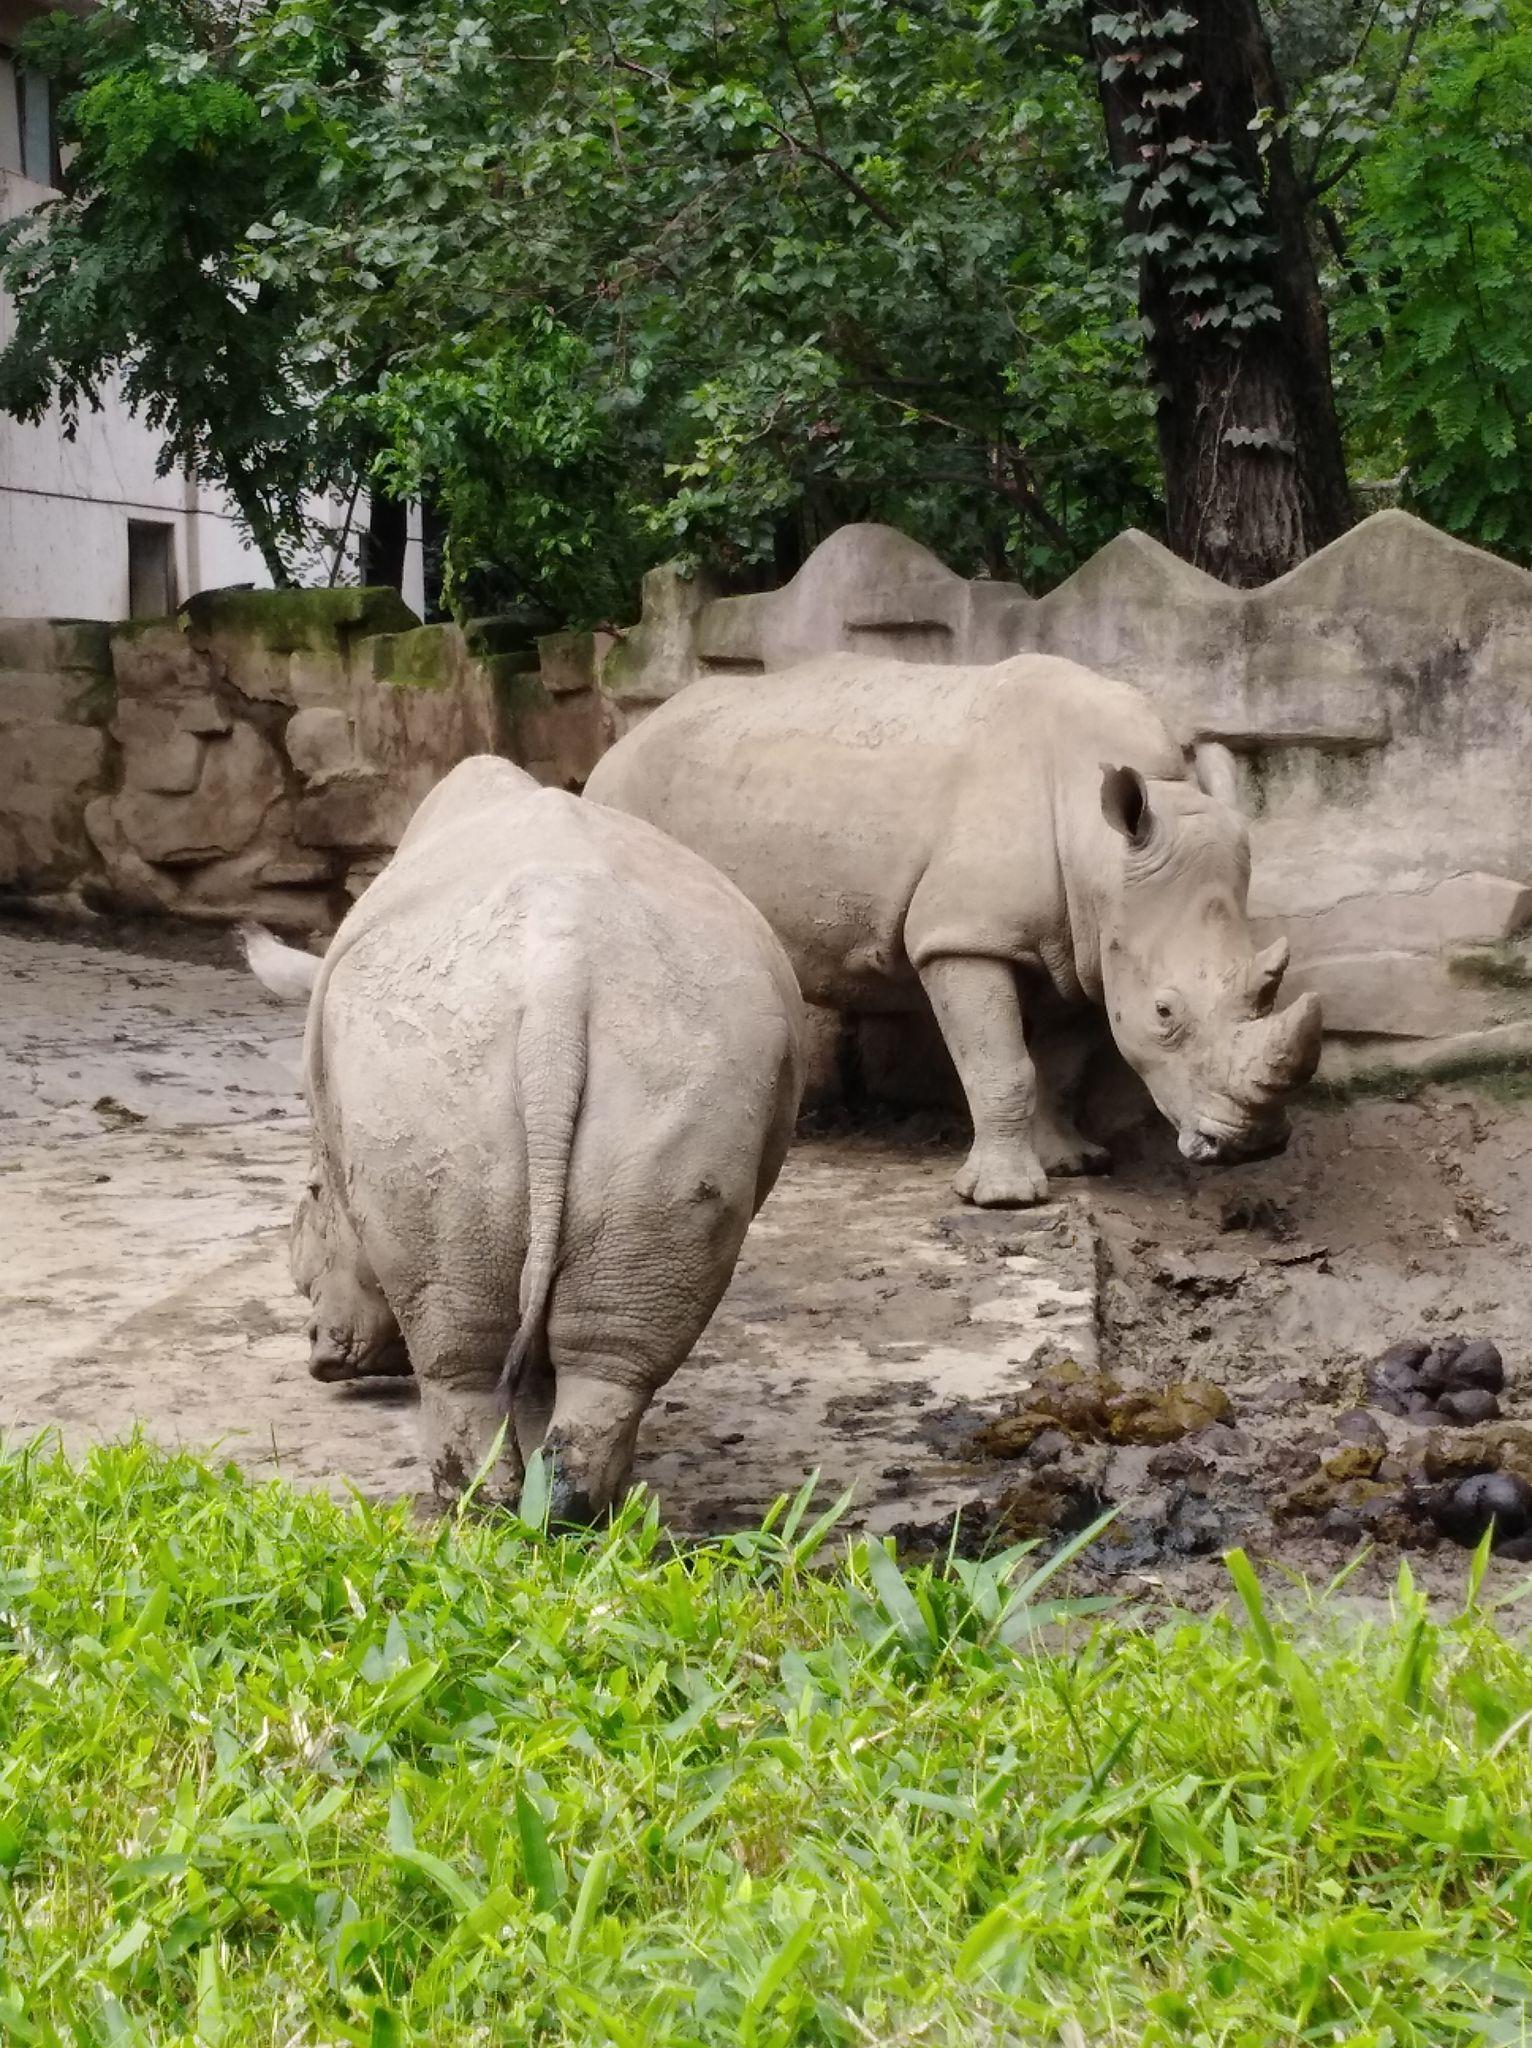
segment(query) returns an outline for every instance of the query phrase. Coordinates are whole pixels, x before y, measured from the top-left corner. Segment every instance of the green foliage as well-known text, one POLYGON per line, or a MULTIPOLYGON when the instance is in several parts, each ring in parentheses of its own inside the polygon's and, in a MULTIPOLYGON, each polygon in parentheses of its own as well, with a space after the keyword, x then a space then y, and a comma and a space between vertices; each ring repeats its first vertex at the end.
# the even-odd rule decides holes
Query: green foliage
POLYGON ((98 409, 113 385, 164 437, 161 473, 177 465, 229 491, 277 581, 282 581, 304 535, 303 495, 326 481, 334 456, 316 433, 315 395, 323 383, 302 334, 302 296, 289 285, 252 284, 242 253, 244 238, 262 214, 312 187, 315 163, 299 130, 264 118, 257 98, 232 74, 223 9, 173 0, 113 0, 86 22, 57 15, 28 40, 29 61, 76 87, 64 101, 63 132, 72 149, 64 200, 0 227, 0 285, 16 300, 16 331, 0 357, 0 408, 36 421, 56 398, 71 436, 83 408, 98 409))
POLYGON ((702 0, 572 1, 553 21, 486 0, 381 15, 365 47, 392 90, 380 99, 342 78, 314 94, 315 117, 337 138, 325 221, 291 210, 262 229, 260 275, 325 280, 324 332, 368 353, 387 345, 390 372, 365 418, 387 436, 389 474, 442 491, 459 583, 496 562, 570 618, 600 616, 658 558, 706 554, 730 571, 799 554, 842 519, 878 515, 908 526, 963 567, 1057 576, 1129 519, 1152 514, 1146 395, 1136 382, 1131 282, 1116 248, 1091 88, 1076 59, 1049 47, 1034 9, 957 0, 939 10, 749 2, 731 10, 726 34, 702 0))
POLYGON ((19 2048, 254 2048, 278 2042, 469 2044, 855 2044, 912 2039, 948 2048, 1074 2040, 1146 2048, 1338 2040, 1363 2048, 1519 2040, 1532 1984, 1527 1962, 1532 1897, 1532 1668, 1483 1611, 1431 1616, 1402 1571, 1391 1618, 1322 1605, 1284 1626, 1239 1553, 1229 1562, 1244 1620, 1084 1623, 1017 1551, 985 1563, 905 1569, 874 1542, 831 1553, 833 1515, 810 1526, 805 1494, 754 1532, 676 1553, 640 1502, 599 1536, 551 1539, 530 1519, 413 1526, 406 1510, 339 1505, 133 1446, 94 1452, 78 1470, 32 1449, 0 1459, 0 2027, 19 2048))
MULTIPOLYGON (((1174 260, 1189 324, 1241 334, 1273 318, 1250 181, 1186 119, 1181 9, 1142 5, 1100 14, 1063 0, 737 0, 574 0, 543 10, 499 0, 273 0, 234 10, 214 0, 113 0, 83 21, 57 16, 29 40, 30 57, 60 78, 71 159, 63 201, 0 231, 0 283, 17 301, 15 334, 0 356, 0 407, 35 420, 56 397, 70 426, 115 380, 166 439, 166 459, 230 490, 277 573, 305 552, 304 494, 374 477, 433 500, 446 521, 448 578, 461 612, 528 606, 572 625, 632 615, 639 575, 661 558, 707 559, 740 582, 777 579, 842 520, 874 516, 905 527, 961 569, 1051 583, 1125 525, 1162 523, 1133 269, 1144 248, 1174 260), (1146 75, 1142 111, 1164 147, 1127 168, 1140 215, 1125 251, 1084 28, 1146 75)), ((1265 0, 1290 107, 1284 126, 1330 266, 1340 401, 1355 458, 1374 472, 1406 467, 1411 503, 1468 537, 1532 557, 1526 473, 1531 339, 1518 273, 1528 228, 1529 0, 1450 7, 1441 0, 1265 0)))
POLYGON ((1532 304, 1525 285, 1532 232, 1532 157, 1527 144, 1532 105, 1532 7, 1524 0, 1483 1, 1443 13, 1420 45, 1419 60, 1390 120, 1370 150, 1360 175, 1363 205, 1355 263, 1372 289, 1349 304, 1344 319, 1354 347, 1374 350, 1365 381, 1358 380, 1356 407, 1382 448, 1395 450, 1407 471, 1406 498, 1423 515, 1458 534, 1532 562, 1532 304))

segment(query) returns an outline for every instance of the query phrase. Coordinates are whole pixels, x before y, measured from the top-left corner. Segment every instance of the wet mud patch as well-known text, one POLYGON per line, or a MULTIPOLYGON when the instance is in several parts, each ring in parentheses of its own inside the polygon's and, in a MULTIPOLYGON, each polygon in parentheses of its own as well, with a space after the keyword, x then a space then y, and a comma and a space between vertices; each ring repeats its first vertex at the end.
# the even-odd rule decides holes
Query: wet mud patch
MULTIPOLYGON (((729 1296, 687 1365, 654 1399, 636 1467, 678 1533, 745 1525, 817 1467, 824 1500, 854 1488, 853 1518, 921 1548, 945 1544, 957 1517, 964 1547, 1063 1534, 1114 1508, 1092 1569, 1119 1590, 1201 1602, 1226 1596, 1219 1553, 1230 1544, 1324 1580, 1372 1543, 1352 1590, 1385 1591, 1403 1553, 1426 1584, 1460 1591, 1467 1563, 1460 1541, 1525 1472, 1441 1408, 1444 1397, 1491 1392, 1500 1412, 1480 1426, 1532 1425, 1532 1108, 1455 1088, 1302 1111, 1287 1155, 1222 1174, 1188 1168, 1160 1141, 1125 1147, 1113 1179, 1071 1187, 1042 1212, 984 1214, 957 1207, 949 1183, 961 1153, 930 1124, 804 1139, 751 1235, 729 1296), (1503 1355, 1503 1386, 1490 1388, 1380 1389, 1375 1364, 1391 1345, 1488 1338, 1503 1355), (1101 1417, 1072 1429, 1056 1398, 1066 1384, 1095 1390, 1101 1417), (1424 1505, 1409 1517, 1373 1508, 1376 1486, 1424 1505), (1351 1487, 1310 1513, 1294 1497, 1351 1487), (1440 1494, 1470 1488, 1458 1513, 1440 1494)), ((297 1091, 298 1021, 220 957, 226 933, 141 954, 0 927, 8 1001, 0 1015, 0 1424, 11 1439, 54 1427, 73 1448, 138 1429, 304 1483, 385 1498, 422 1490, 411 1382, 318 1385, 306 1371, 303 1309, 286 1275, 287 1224, 307 1155, 297 1091)), ((1513 1557, 1491 1566, 1502 1589, 1528 1575, 1513 1557)))

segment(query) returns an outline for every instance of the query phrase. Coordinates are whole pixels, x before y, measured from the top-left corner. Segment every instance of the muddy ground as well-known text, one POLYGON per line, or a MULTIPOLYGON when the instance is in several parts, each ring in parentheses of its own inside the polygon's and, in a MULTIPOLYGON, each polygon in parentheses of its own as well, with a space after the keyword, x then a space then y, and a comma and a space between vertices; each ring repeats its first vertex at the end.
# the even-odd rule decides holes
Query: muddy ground
MULTIPOLYGON (((949 1190, 957 1145, 927 1128, 805 1137, 753 1232, 730 1294, 694 1356, 655 1401, 636 1468, 677 1530, 706 1531, 748 1522, 817 1466, 826 1492, 855 1488, 855 1518, 927 1543, 959 1512, 970 1543, 1071 1525, 1101 1503, 1120 1509, 1104 1559, 1119 1583, 1200 1601, 1224 1590, 1217 1553, 1233 1541, 1315 1578, 1337 1573, 1358 1549, 1347 1517, 1284 1512, 1321 1460, 1355 1440, 1363 1363, 1393 1340, 1455 1331, 1497 1339, 1510 1374, 1503 1412, 1532 1422, 1532 1106, 1460 1088, 1304 1110, 1284 1158, 1217 1174, 1191 1170, 1160 1140, 1126 1144, 1115 1176, 1025 1217, 960 1212, 949 1190), (1023 1441, 1007 1417, 1105 1372, 1123 1399, 1190 1380, 1221 1390, 1229 1408, 1175 1410, 1190 1431, 1171 1442, 1023 1441)), ((302 1309, 285 1274, 286 1220, 304 1167, 305 1131, 296 1093, 299 1022, 234 967, 227 933, 0 924, 0 1425, 10 1440, 53 1427, 72 1448, 141 1428, 163 1441, 220 1450, 249 1470, 379 1497, 420 1487, 409 1383, 323 1387, 306 1376, 302 1309)), ((1463 1585, 1464 1555, 1422 1523, 1385 1530, 1352 1588, 1379 1590, 1396 1571, 1402 1534, 1418 1579, 1451 1590, 1463 1585)), ((1424 1425, 1369 1411, 1384 1478, 1418 1467, 1424 1425)), ((1505 1562, 1492 1583, 1509 1593, 1529 1571, 1505 1562)), ((1151 1438, 1173 1426, 1141 1402, 1151 1438)))

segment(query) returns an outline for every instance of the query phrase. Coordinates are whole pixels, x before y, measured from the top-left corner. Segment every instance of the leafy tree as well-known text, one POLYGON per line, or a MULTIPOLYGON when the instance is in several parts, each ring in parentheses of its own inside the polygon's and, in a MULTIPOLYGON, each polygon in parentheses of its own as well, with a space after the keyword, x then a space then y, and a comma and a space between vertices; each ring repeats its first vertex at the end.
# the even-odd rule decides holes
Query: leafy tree
POLYGON ((918 10, 746 0, 720 18, 697 0, 572 1, 553 22, 487 1, 380 16, 368 48, 389 92, 363 101, 343 78, 320 97, 336 206, 322 221, 291 209, 262 228, 262 276, 324 279, 326 335, 366 355, 387 344, 390 366, 359 410, 388 443, 387 470, 401 488, 437 480, 459 587, 508 560, 520 585, 587 617, 610 609, 657 553, 704 552, 740 573, 789 571, 823 531, 849 517, 892 517, 968 567, 1054 576, 1154 503, 1146 397, 1135 381, 1131 298, 1102 181, 1088 75, 1077 55, 1046 48, 1033 9, 956 0, 918 10))
POLYGON ((63 119, 76 148, 63 201, 4 232, 0 281, 18 301, 17 335, 0 359, 0 404, 35 418, 55 394, 72 421, 114 377, 167 438, 166 457, 229 489, 280 579, 301 553, 306 492, 368 483, 380 513, 374 560, 399 550, 398 496, 431 497, 458 607, 521 603, 568 620, 628 615, 637 576, 663 555, 706 556, 742 582, 785 575, 838 522, 890 518, 966 569, 1050 582, 1128 522, 1162 525, 1173 545, 1233 581, 1260 580, 1339 530, 1349 516, 1315 252, 1339 320, 1341 417, 1364 461, 1407 465, 1417 503, 1473 537, 1528 542, 1520 453, 1527 414, 1513 267, 1525 215, 1526 0, 1453 9, 1443 0, 1265 0, 1271 50, 1256 0, 1155 0, 1105 13, 1056 0, 568 0, 551 10, 492 0, 111 0, 94 18, 50 25, 34 53, 71 86, 63 119), (1422 160, 1449 172, 1453 208, 1434 220, 1422 160), (1118 185, 1102 149, 1103 96, 1118 185))
POLYGON ((1528 0, 1445 9, 1426 33, 1411 78, 1360 170, 1360 204, 1353 264, 1366 289, 1343 308, 1342 319, 1363 364, 1353 398, 1361 429, 1383 459, 1403 462, 1406 501, 1449 530, 1532 561, 1532 303, 1528 291, 1528 252, 1532 243, 1532 12, 1528 0))
POLYGON ((309 296, 297 279, 253 281, 241 254, 251 225, 283 205, 312 199, 318 163, 301 126, 264 120, 260 101, 229 61, 231 17, 215 0, 111 0, 99 15, 81 22, 57 15, 28 40, 28 61, 70 83, 62 129, 72 148, 61 201, 0 227, 0 284, 16 301, 16 332, 0 358, 0 407, 36 421, 56 398, 71 437, 83 408, 98 409, 115 378, 126 401, 164 436, 161 474, 177 466, 228 491, 276 583, 286 582, 304 533, 304 495, 331 475, 337 454, 320 433, 315 403, 326 381, 304 323, 309 296))

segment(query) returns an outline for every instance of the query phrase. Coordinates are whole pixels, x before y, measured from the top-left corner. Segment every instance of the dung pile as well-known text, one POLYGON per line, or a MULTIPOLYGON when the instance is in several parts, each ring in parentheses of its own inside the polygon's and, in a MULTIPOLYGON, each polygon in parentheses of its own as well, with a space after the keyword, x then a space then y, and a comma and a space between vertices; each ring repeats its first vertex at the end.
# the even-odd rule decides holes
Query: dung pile
POLYGON ((1506 1382, 1500 1350, 1490 1340, 1448 1336, 1433 1345, 1415 1338, 1394 1344, 1366 1369, 1365 1384, 1369 1404, 1385 1413, 1425 1423, 1440 1422, 1460 1426, 1475 1426, 1500 1418, 1499 1396, 1506 1382))
POLYGON ((999 1417, 973 1433, 971 1451, 984 1458, 1011 1458, 1027 1455, 1033 1463, 1047 1463, 1072 1443, 1163 1446, 1215 1424, 1233 1422, 1232 1404, 1222 1388, 1207 1380, 1180 1380, 1162 1389, 1127 1388, 1111 1376, 1086 1372, 1071 1360, 1061 1359, 1051 1367, 1048 1380, 1029 1389, 1018 1412, 999 1417))
POLYGON ((1494 1553, 1512 1560, 1532 1560, 1532 1426, 1502 1418, 1499 1400, 1507 1382, 1501 1353, 1489 1339, 1448 1336, 1431 1343, 1416 1338, 1394 1344, 1368 1367, 1363 1380, 1369 1409, 1340 1418, 1339 1432, 1349 1440, 1320 1460, 1318 1468, 1274 1504, 1276 1519, 1317 1519, 1320 1533, 1346 1542, 1371 1537, 1420 1547, 1442 1538, 1472 1548, 1491 1530, 1494 1553), (1391 1441, 1376 1417, 1381 1415, 1406 1424, 1391 1441))

